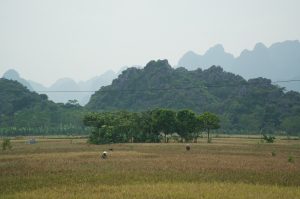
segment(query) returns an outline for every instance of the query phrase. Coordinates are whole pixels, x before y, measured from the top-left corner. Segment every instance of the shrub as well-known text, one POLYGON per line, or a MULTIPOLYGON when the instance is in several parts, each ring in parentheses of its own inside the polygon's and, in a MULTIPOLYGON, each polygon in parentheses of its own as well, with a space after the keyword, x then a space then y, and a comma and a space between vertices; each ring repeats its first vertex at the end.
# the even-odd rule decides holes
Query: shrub
POLYGON ((276 152, 275 151, 271 151, 273 152, 271 153, 273 157, 276 156, 276 152))
POLYGON ((12 149, 12 145, 9 138, 4 138, 2 144, 2 150, 4 151, 8 149, 11 150, 12 149))
POLYGON ((276 138, 275 137, 270 135, 271 136, 268 136, 264 134, 263 135, 263 140, 264 140, 268 143, 273 143, 276 138))
POLYGON ((294 159, 293 156, 289 156, 288 159, 289 164, 290 163, 294 163, 294 159))

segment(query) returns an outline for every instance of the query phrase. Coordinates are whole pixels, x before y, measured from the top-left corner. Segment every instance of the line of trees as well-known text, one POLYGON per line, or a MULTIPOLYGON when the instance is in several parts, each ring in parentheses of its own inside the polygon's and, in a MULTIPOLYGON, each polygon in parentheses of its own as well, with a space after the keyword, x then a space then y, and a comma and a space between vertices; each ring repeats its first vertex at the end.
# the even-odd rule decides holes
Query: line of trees
POLYGON ((218 129, 220 120, 215 114, 207 112, 199 115, 190 110, 185 110, 175 111, 167 109, 156 109, 137 113, 133 112, 114 112, 92 113, 85 115, 84 120, 84 124, 92 129, 89 139, 90 143, 97 144, 117 143, 136 142, 162 142, 160 141, 168 142, 170 136, 175 134, 179 136, 181 142, 187 142, 192 141, 197 142, 200 133, 204 131, 208 133, 208 142, 210 142, 209 134, 212 129, 218 129))

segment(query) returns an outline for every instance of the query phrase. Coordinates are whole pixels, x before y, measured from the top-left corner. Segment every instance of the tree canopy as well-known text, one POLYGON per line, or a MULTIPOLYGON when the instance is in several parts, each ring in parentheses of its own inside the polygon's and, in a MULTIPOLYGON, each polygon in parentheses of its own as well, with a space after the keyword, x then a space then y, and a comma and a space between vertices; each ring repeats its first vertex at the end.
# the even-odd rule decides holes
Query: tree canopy
POLYGON ((60 134, 79 134, 86 133, 82 120, 86 112, 84 108, 75 103, 75 101, 70 101, 73 103, 62 104, 49 101, 47 95, 43 94, 40 95, 34 92, 32 92, 18 82, 1 78, 0 79, 0 135, 7 135, 11 136, 18 135, 37 135, 60 134))
MULTIPOLYGON (((163 140, 167 142, 170 135, 178 134, 183 140, 187 142, 194 138, 195 142, 204 128, 203 124, 205 123, 200 120, 201 116, 199 116, 191 110, 182 110, 177 112, 169 109, 154 109, 154 110, 136 113, 132 112, 115 112, 93 113, 87 114, 84 118, 84 124, 92 128, 90 138, 90 142, 96 144, 131 142, 159 142, 163 140)), ((214 117, 216 115, 210 114, 214 117)))
MULTIPOLYGON (((155 131, 164 134, 166 142, 174 127, 174 113, 168 111, 192 110, 196 115, 206 112, 215 113, 221 122, 219 132, 237 134, 256 134, 260 133, 298 135, 300 134, 299 118, 300 112, 300 93, 291 91, 287 93, 283 88, 272 84, 271 80, 259 77, 254 79, 246 80, 240 76, 223 71, 221 67, 213 66, 205 70, 198 69, 193 71, 188 71, 183 68, 172 68, 166 60, 150 61, 143 69, 131 68, 124 71, 111 85, 103 87, 93 95, 86 107, 81 107, 76 100, 71 100, 65 104, 51 102, 45 94, 40 95, 29 90, 16 81, 0 79, 0 135, 62 134, 88 133, 82 121, 84 116, 87 112, 119 112, 128 116, 128 112, 137 112, 131 121, 136 123, 135 129, 142 129, 149 134, 147 139, 152 140, 158 136, 151 137, 155 131), (163 120, 168 122, 158 123, 163 120), (120 110, 128 111, 127 113, 120 110)), ((200 122, 199 118, 195 119, 193 113, 188 112, 180 112, 185 119, 182 123, 176 123, 177 132, 183 140, 189 140, 197 136, 198 131, 194 131, 194 124, 200 122), (192 136, 191 131, 197 134, 192 136)), ((128 125, 128 121, 120 120, 124 130, 128 125)), ((133 135, 133 129, 129 129, 128 136, 133 135)), ((143 138, 130 136, 137 140, 143 138)), ((111 117, 116 116, 110 113, 111 117)))
POLYGON ((220 123, 220 121, 218 117, 217 116, 217 115, 207 112, 203 113, 203 114, 199 116, 199 121, 200 121, 203 128, 204 129, 205 129, 208 135, 208 142, 210 142, 210 130, 215 129, 221 128, 220 127, 219 121, 220 123))
POLYGON ((198 69, 193 71, 189 71, 183 68, 173 68, 168 64, 167 60, 150 61, 145 67, 140 69, 134 68, 130 68, 124 71, 111 85, 103 87, 92 96, 89 103, 85 107, 91 111, 116 111, 120 110, 135 111, 135 112, 158 108, 171 109, 175 110, 190 109, 197 113, 210 112, 217 114, 220 119, 221 126, 220 130, 227 133, 252 133, 256 134, 262 131, 266 133, 280 133, 289 131, 292 134, 297 135, 300 131, 292 118, 300 115, 300 94, 292 91, 286 92, 283 88, 272 84, 271 80, 260 77, 254 79, 246 80, 240 76, 224 71, 220 66, 213 66, 205 70, 198 69))

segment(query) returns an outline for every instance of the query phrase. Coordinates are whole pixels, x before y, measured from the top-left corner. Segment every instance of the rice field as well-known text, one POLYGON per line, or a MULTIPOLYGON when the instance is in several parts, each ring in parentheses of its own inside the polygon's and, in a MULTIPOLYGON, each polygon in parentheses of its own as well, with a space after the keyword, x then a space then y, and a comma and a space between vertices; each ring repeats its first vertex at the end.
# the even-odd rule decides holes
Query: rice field
POLYGON ((211 144, 206 143, 206 139, 202 139, 197 143, 191 143, 191 151, 186 151, 184 143, 136 144, 88 145, 85 139, 37 139, 37 144, 27 144, 25 139, 17 139, 12 141, 13 149, 9 151, 0 151, 0 198, 102 198, 106 199, 127 198, 173 198, 180 198, 184 199, 193 198, 267 198, 284 198, 293 199, 300 198, 300 140, 277 140, 274 144, 260 143, 258 139, 248 138, 215 138, 211 144), (105 149, 108 153, 108 159, 101 159, 100 155, 105 149), (110 147, 114 151, 108 151, 110 147))

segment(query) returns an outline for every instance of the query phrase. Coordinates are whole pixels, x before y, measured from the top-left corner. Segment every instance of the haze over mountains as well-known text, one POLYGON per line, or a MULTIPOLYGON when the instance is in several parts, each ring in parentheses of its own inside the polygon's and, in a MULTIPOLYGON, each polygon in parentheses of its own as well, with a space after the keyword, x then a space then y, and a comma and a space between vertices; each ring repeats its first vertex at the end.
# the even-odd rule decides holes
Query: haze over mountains
POLYGON ((16 71, 12 69, 11 69, 7 71, 3 74, 3 78, 10 80, 14 80, 19 82, 20 83, 24 86, 28 88, 30 91, 34 91, 35 90, 28 81, 20 77, 19 73, 16 71))
MULTIPOLYGON (((263 77, 271 79, 272 81, 296 79, 300 76, 300 43, 297 39, 296 41, 286 41, 272 44, 270 47, 266 47, 263 43, 257 43, 253 50, 244 50, 238 57, 234 57, 232 54, 225 52, 224 47, 219 44, 211 48, 203 55, 196 54, 195 52, 189 51, 179 60, 178 67, 184 67, 190 70, 194 70, 198 68, 206 69, 213 65, 220 65, 224 70, 238 74, 247 79, 258 77, 263 77)), ((296 84, 290 83, 288 84, 280 84, 290 89, 300 91, 300 87, 298 83, 296 84)))
MULTIPOLYGON (((239 75, 246 79, 261 77, 268 78, 274 81, 283 80, 300 79, 300 41, 283 41, 285 42, 275 43, 268 47, 261 43, 256 44, 253 50, 244 50, 238 57, 234 57, 232 54, 225 52, 224 47, 219 44, 207 50, 203 56, 190 51, 183 55, 183 56, 179 61, 177 67, 184 67, 189 70, 194 70, 198 68, 206 69, 214 65, 219 65, 226 71, 239 75)), ((87 104, 93 92, 84 92, 87 91, 94 91, 98 90, 103 86, 111 84, 113 79, 117 78, 120 73, 128 67, 124 67, 117 73, 111 70, 85 81, 76 82, 70 78, 63 78, 59 79, 49 87, 47 87, 37 82, 30 80, 26 80, 19 75, 18 72, 12 69, 5 72, 3 76, 4 78, 18 81, 32 91, 35 91, 41 94, 47 94, 51 101, 65 103, 76 98, 80 104, 83 105, 87 104), (62 91, 60 92, 48 92, 50 91, 62 91), (83 91, 81 92, 71 92, 73 91, 83 91)), ((279 85, 291 90, 300 91, 300 86, 299 82, 290 82, 288 83, 279 83, 279 85)), ((140 68, 140 66, 134 66, 134 68, 140 68)))
POLYGON ((88 91, 93 91, 97 90, 103 86, 109 85, 113 79, 117 77, 117 73, 111 70, 104 73, 98 76, 96 76, 86 81, 75 82, 72 78, 63 78, 59 79, 53 84, 49 87, 45 87, 45 86, 41 84, 31 80, 26 80, 21 77, 17 71, 11 69, 4 73, 3 78, 18 81, 30 90, 35 91, 41 94, 47 94, 49 99, 55 102, 65 103, 71 100, 77 99, 81 105, 85 105, 89 100, 90 97, 93 92, 85 92, 88 91), (67 92, 48 92, 50 91, 69 91, 67 92), (77 91, 73 93, 72 91, 77 91), (78 91, 83 91, 81 92, 76 92, 78 91))

